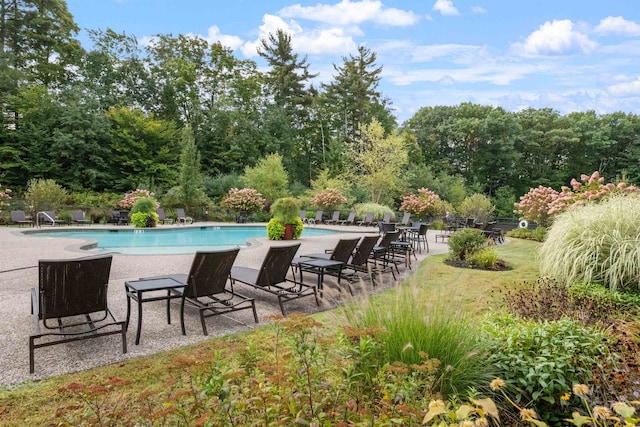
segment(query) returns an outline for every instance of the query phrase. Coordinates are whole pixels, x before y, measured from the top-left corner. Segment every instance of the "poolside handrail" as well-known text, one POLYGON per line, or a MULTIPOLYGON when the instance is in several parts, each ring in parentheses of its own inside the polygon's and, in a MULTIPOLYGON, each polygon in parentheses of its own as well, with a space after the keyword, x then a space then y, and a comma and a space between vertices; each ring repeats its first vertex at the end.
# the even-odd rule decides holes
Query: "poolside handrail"
POLYGON ((39 220, 41 213, 44 217, 45 215, 51 222, 53 227, 54 225, 55 227, 55 219, 51 217, 48 213, 44 211, 41 211, 37 213, 36 218, 36 226, 39 227, 40 227, 39 220))

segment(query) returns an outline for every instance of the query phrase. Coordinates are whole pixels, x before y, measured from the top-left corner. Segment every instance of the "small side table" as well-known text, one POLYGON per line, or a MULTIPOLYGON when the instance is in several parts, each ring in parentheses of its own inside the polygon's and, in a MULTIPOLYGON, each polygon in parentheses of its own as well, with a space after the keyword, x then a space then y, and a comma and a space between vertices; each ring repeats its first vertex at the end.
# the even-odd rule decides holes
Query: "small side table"
POLYGON ((154 279, 130 281, 125 281, 125 289, 127 297, 127 313, 125 325, 125 330, 128 330, 131 308, 131 300, 136 301, 138 306, 138 320, 135 344, 139 345, 142 322, 142 303, 145 302, 167 300, 167 323, 171 324, 170 313, 170 300, 176 298, 181 298, 181 294, 171 292, 175 289, 184 289, 187 285, 177 281, 170 277, 163 277, 154 279), (166 295, 152 296, 145 298, 144 292, 166 291, 166 295))
POLYGON ((317 288, 322 297, 322 293, 324 276, 327 271, 337 271, 338 275, 338 284, 340 284, 341 273, 343 266, 343 262, 335 260, 331 260, 316 258, 298 258, 294 260, 294 264, 297 265, 300 270, 300 281, 303 282, 302 273, 307 272, 317 274, 317 288))

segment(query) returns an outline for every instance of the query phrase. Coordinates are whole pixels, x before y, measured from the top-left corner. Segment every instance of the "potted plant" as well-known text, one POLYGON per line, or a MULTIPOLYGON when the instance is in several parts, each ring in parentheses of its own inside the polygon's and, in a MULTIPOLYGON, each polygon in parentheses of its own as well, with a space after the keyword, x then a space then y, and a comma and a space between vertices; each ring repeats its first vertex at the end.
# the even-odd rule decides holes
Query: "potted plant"
POLYGON ((269 222, 267 226, 268 237, 272 240, 286 240, 297 239, 301 234, 303 229, 303 225, 299 215, 300 211, 300 203, 294 198, 290 197, 282 198, 276 200, 271 207, 271 212, 273 217, 269 222))
POLYGON ((158 222, 158 215, 156 211, 157 206, 155 200, 149 197, 143 197, 136 200, 131 207, 131 220, 135 227, 155 227, 158 222))

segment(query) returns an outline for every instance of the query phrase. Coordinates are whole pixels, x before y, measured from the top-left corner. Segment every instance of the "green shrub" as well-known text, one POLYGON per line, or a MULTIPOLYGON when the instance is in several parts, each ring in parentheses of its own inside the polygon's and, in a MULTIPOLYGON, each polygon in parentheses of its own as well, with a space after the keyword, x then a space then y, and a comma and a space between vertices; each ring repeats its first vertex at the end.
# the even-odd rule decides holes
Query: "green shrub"
POLYGON ((49 179, 33 179, 28 182, 28 187, 24 195, 25 201, 27 205, 33 206, 33 211, 36 212, 47 210, 58 210, 67 203, 68 194, 69 193, 53 180, 49 179))
POLYGON ((515 228, 507 232, 506 235, 508 237, 539 241, 541 242, 545 240, 547 233, 546 227, 538 226, 536 229, 532 230, 524 228, 515 228))
POLYGON ((480 250, 486 243, 486 239, 482 231, 478 229, 467 228, 459 230, 452 235, 449 239, 450 255, 450 259, 461 261, 465 261, 472 255, 480 250))
POLYGON ((569 286, 568 291, 572 298, 587 302, 598 312, 605 312, 617 317, 628 315, 632 315, 640 310, 640 295, 633 288, 626 291, 618 291, 607 288, 602 285, 593 283, 577 283, 569 286))
POLYGON ((132 224, 136 227, 144 228, 145 227, 155 227, 158 222, 158 217, 157 213, 136 212, 130 215, 132 224))
POLYGON ((478 193, 475 193, 465 198, 457 209, 457 211, 462 217, 475 218, 478 223, 486 223, 492 215, 495 209, 490 199, 486 196, 478 193))
POLYGON ((374 203, 362 203, 354 206, 357 218, 364 218, 368 212, 373 212, 375 220, 382 220, 385 213, 392 213, 391 221, 395 221, 395 214, 392 209, 387 206, 381 205, 374 203))
POLYGON ((422 363, 425 352, 429 357, 438 359, 440 363, 433 386, 434 392, 439 392, 448 397, 465 392, 470 388, 488 384, 494 375, 493 367, 486 363, 487 349, 477 339, 478 334, 473 325, 464 314, 452 308, 450 304, 438 300, 428 305, 416 297, 416 290, 408 287, 398 287, 394 297, 389 296, 382 299, 367 298, 362 305, 358 304, 347 305, 342 309, 348 323, 353 327, 361 329, 381 329, 385 332, 378 337, 382 342, 388 362, 400 361, 410 365, 422 363))
POLYGON ((436 220, 431 222, 430 229, 437 230, 444 230, 445 228, 445 226, 444 221, 440 220, 436 220))
POLYGON ((134 203, 131 208, 131 213, 154 213, 156 210, 156 203, 154 199, 146 197, 138 198, 134 203))
POLYGON ((557 216, 539 252, 540 269, 542 274, 553 278, 566 285, 578 282, 587 282, 599 283, 614 290, 640 286, 640 205, 640 197, 633 195, 626 196, 614 196, 603 202, 577 206, 557 216))
POLYGON ((609 358, 609 352, 602 333, 566 318, 556 321, 548 322, 524 321, 510 315, 492 316, 485 324, 484 330, 488 339, 493 342, 491 354, 485 362, 494 366, 500 371, 496 374, 510 386, 505 390, 513 401, 521 405, 535 408, 538 414, 546 421, 558 422, 569 415, 572 411, 567 401, 561 400, 561 396, 572 392, 572 384, 589 384, 593 379, 593 373, 602 370, 604 364, 609 358))
POLYGON ((272 204, 270 209, 271 213, 274 217, 279 219, 282 223, 287 224, 295 223, 296 219, 300 218, 299 217, 300 211, 300 203, 294 198, 288 197, 278 199, 272 204))
POLYGON ((493 267, 497 264, 499 258, 496 252, 493 248, 487 247, 483 247, 476 252, 471 254, 467 257, 467 261, 472 265, 481 268, 485 269, 489 269, 493 267))

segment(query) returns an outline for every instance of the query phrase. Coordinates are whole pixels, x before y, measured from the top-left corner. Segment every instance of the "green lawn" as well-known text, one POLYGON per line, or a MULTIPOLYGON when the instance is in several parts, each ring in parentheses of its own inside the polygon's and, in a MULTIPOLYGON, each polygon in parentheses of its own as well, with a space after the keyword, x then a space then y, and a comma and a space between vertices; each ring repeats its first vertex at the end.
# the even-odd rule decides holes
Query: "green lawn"
MULTIPOLYGON (((154 395, 153 390, 161 390, 176 380, 212 367, 202 363, 220 356, 218 352, 223 351, 225 356, 248 358, 252 349, 268 351, 273 345, 273 328, 263 328, 257 331, 221 338, 213 339, 194 345, 143 358, 130 360, 117 364, 93 369, 78 373, 65 375, 36 383, 26 383, 0 391, 0 425, 50 425, 56 413, 76 410, 77 401, 69 401, 59 389, 74 383, 107 385, 96 401, 105 406, 127 405, 138 397, 143 390, 150 390, 148 400, 153 401, 154 395), (131 384, 110 386, 110 378, 126 378, 131 384)), ((472 315, 478 315, 500 304, 494 292, 527 280, 531 281, 537 278, 538 269, 535 260, 535 251, 539 244, 534 242, 517 240, 508 244, 495 247, 500 257, 513 267, 511 271, 495 272, 455 268, 443 264, 444 255, 428 257, 406 283, 416 288, 420 297, 426 299, 444 298, 457 308, 463 308, 472 315)), ((324 312, 313 317, 327 325, 342 326, 330 321, 334 313, 324 312)), ((377 295, 376 298, 389 298, 391 290, 377 295)), ((327 328, 326 335, 332 335, 334 330, 327 328)), ((163 402, 153 402, 161 407, 163 402)))

